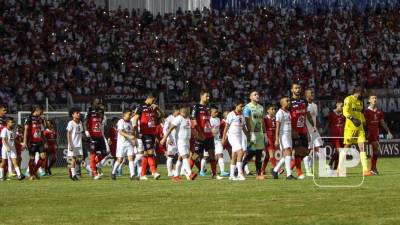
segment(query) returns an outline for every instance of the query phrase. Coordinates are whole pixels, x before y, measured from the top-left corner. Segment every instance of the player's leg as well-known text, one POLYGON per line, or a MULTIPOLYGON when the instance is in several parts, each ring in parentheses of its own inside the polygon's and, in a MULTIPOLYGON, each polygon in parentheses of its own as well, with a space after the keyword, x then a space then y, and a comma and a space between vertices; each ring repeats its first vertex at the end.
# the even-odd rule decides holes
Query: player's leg
POLYGON ((248 173, 245 168, 248 164, 249 161, 253 159, 256 154, 256 152, 257 151, 253 150, 248 149, 247 151, 243 153, 243 158, 242 160, 243 164, 243 168, 246 173, 247 175, 248 173))
POLYGON ((270 162, 271 157, 267 147, 264 152, 265 154, 264 153, 264 158, 262 164, 261 171, 261 175, 265 175, 266 174, 266 170, 269 160, 270 162))
POLYGON ((264 180, 265 178, 261 173, 262 161, 263 163, 262 158, 262 156, 263 150, 256 150, 255 153, 255 164, 257 176, 256 179, 260 180, 264 180))
POLYGON ((237 155, 236 151, 234 151, 232 150, 230 165, 230 175, 229 179, 232 180, 236 180, 235 174, 237 159, 237 155))
POLYGON ((12 160, 9 153, 9 156, 7 160, 8 174, 9 177, 17 176, 16 175, 13 163, 12 164, 12 160))
POLYGON ((127 151, 128 150, 126 146, 118 146, 116 152, 117 161, 116 159, 112 168, 111 177, 112 180, 116 180, 116 173, 118 169, 120 164, 122 163, 123 159, 126 155, 127 151))
POLYGON ((207 162, 209 159, 209 152, 207 151, 203 151, 203 152, 200 162, 200 176, 206 176, 206 170, 207 162))
POLYGON ((29 147, 29 162, 28 166, 29 172, 29 179, 32 180, 39 177, 36 172, 35 169, 36 166, 35 159, 36 154, 37 150, 37 146, 35 144, 31 144, 29 147))
POLYGON ((229 173, 225 172, 225 168, 223 154, 223 147, 221 142, 219 141, 215 141, 215 156, 217 160, 220 172, 220 178, 229 176, 229 173))
POLYGON ((0 181, 6 180, 5 179, 5 168, 6 170, 5 166, 7 162, 8 164, 7 159, 7 155, 8 155, 6 151, 2 149, 1 152, 2 152, 1 157, 2 159, 0 165, 0 181))
POLYGON ((236 166, 238 170, 238 174, 237 178, 239 181, 243 181, 245 180, 243 165, 243 161, 242 163, 243 159, 244 153, 242 149, 241 149, 236 152, 237 156, 236 161, 236 166))
POLYGON ((209 155, 209 159, 211 170, 211 174, 213 178, 215 178, 217 174, 217 163, 215 155, 215 146, 214 139, 213 137, 211 138, 206 139, 205 144, 206 145, 205 148, 209 155))
POLYGON ((373 174, 374 175, 378 175, 379 173, 376 166, 379 154, 379 142, 377 141, 375 141, 371 143, 372 148, 371 161, 371 171, 373 174))
POLYGON ((18 180, 21 180, 25 178, 25 177, 22 173, 21 175, 21 170, 20 170, 17 158, 18 157, 16 153, 17 152, 13 152, 12 154, 11 152, 11 157, 10 157, 12 161, 18 180))
POLYGON ((366 141, 365 132, 362 130, 360 130, 358 134, 358 136, 357 141, 360 152, 360 157, 361 163, 363 170, 363 176, 371 176, 373 175, 369 169, 368 170, 368 165, 366 152, 365 149, 366 141))

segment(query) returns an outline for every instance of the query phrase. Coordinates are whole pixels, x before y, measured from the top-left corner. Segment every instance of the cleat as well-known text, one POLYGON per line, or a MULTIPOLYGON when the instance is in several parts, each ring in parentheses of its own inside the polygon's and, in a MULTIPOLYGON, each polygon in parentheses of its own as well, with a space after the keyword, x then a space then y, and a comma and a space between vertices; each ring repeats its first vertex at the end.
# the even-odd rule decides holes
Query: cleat
POLYGON ((237 181, 237 178, 233 176, 231 176, 230 175, 229 180, 233 181, 237 181))
POLYGON ((16 177, 17 175, 13 173, 12 174, 8 174, 8 178, 16 177))
POLYGON ((100 175, 97 175, 93 176, 93 179, 96 180, 100 180, 101 178, 101 176, 100 175))
POLYGON ((258 175, 257 177, 256 175, 256 180, 265 180, 266 179, 264 175, 258 175))
POLYGON ((278 174, 278 172, 275 172, 272 168, 271 172, 273 180, 274 179, 279 179, 278 174))
POLYGON ((31 177, 30 176, 29 170, 25 170, 27 171, 23 174, 27 177, 31 177))
POLYGON ((219 176, 217 174, 216 179, 219 180, 223 180, 225 178, 221 176, 219 176))
POLYGON ((49 167, 47 173, 50 177, 52 174, 51 169, 49 167))
POLYGON ((305 180, 305 176, 302 174, 300 175, 299 175, 297 179, 303 180, 304 178, 305 180))
POLYGON ((223 170, 220 174, 221 177, 229 177, 230 174, 224 171, 223 170))
POLYGON ((40 177, 46 176, 46 173, 42 170, 41 169, 38 173, 40 177))
POLYGON ((199 175, 202 177, 206 176, 206 172, 202 171, 200 171, 199 175))
POLYGON ((372 169, 370 172, 374 175, 379 175, 379 173, 377 169, 372 169))
POLYGON ((180 182, 181 181, 181 177, 179 176, 174 176, 173 178, 172 176, 172 181, 175 182, 180 182))
POLYGON ((373 174, 369 171, 364 171, 363 174, 363 176, 373 176, 373 174))
POLYGON ((251 172, 249 172, 245 174, 247 175, 245 176, 253 176, 255 175, 251 172))
POLYGON ((130 180, 134 181, 135 180, 139 180, 139 177, 135 176, 130 176, 130 180))
POLYGON ((311 172, 306 172, 306 176, 309 177, 314 177, 314 174, 311 172))
POLYGON ((36 179, 35 176, 29 176, 29 178, 27 179, 31 180, 31 181, 36 179))
POLYGON ((189 177, 189 181, 190 179, 191 181, 196 180, 194 179, 198 176, 197 175, 196 173, 192 173, 189 177))
POLYGON ((119 177, 120 177, 124 174, 122 174, 122 170, 118 170, 116 175, 119 177))
POLYGON ((156 180, 160 179, 161 175, 160 174, 156 172, 156 174, 155 172, 153 176, 154 178, 156 180))
POLYGON ((77 175, 76 175, 74 176, 73 177, 74 182, 75 181, 79 181, 79 179, 77 175))
POLYGON ((279 169, 278 173, 279 175, 285 172, 285 170, 281 168, 282 169, 279 169))
POLYGON ((243 175, 239 175, 237 179, 239 181, 245 181, 246 179, 243 175))
POLYGON ((21 180, 25 179, 25 175, 22 174, 16 178, 19 180, 21 180))
MULTIPOLYGON (((286 179, 289 180, 296 180, 296 178, 294 176, 290 175, 291 176, 287 176, 286 179)), ((303 176, 304 178, 304 175, 300 175, 303 176)), ((299 175, 299 177, 300 177, 300 176, 299 175)))
POLYGON ((116 180, 116 174, 111 174, 111 178, 112 180, 116 180))
POLYGON ((140 176, 139 180, 140 179, 141 180, 148 180, 147 176, 146 175, 144 176, 140 176))

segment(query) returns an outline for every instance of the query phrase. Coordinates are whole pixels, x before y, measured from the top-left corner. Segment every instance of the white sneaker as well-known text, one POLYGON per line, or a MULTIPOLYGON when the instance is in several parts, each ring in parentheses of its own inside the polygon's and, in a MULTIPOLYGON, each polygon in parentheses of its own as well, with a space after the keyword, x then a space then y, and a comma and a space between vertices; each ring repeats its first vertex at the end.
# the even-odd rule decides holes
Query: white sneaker
POLYGON ((217 180, 223 180, 225 178, 218 175, 216 177, 217 180))
POLYGON ((147 176, 140 176, 140 180, 148 180, 147 176))
POLYGON ((97 175, 93 177, 94 180, 98 180, 102 178, 101 177, 100 175, 97 175))
POLYGON ((161 175, 160 174, 156 172, 156 173, 153 174, 154 179, 158 180, 159 179, 161 175))
POLYGON ((237 180, 241 181, 245 181, 246 179, 243 175, 239 175, 237 179, 237 180))
POLYGON ((305 179, 305 176, 303 174, 297 177, 299 178, 296 178, 302 180, 305 179))
POLYGON ((314 174, 311 172, 306 172, 306 176, 309 177, 314 177, 314 174))
POLYGON ((229 180, 233 181, 237 181, 238 179, 235 177, 234 176, 230 176, 229 179, 229 180))

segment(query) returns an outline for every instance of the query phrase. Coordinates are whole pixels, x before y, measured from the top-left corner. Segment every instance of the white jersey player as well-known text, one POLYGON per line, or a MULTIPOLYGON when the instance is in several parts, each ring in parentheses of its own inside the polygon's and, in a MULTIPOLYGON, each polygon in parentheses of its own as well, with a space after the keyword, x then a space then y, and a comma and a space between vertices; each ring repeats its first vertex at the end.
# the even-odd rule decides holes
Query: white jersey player
MULTIPOLYGON (((189 117, 189 109, 186 107, 182 107, 179 112, 179 115, 175 117, 171 123, 169 128, 165 135, 161 141, 161 144, 165 144, 168 137, 174 129, 175 131, 174 139, 176 142, 176 144, 179 155, 178 161, 182 161, 183 168, 185 172, 186 176, 188 180, 194 180, 197 176, 197 174, 192 172, 189 162, 189 151, 190 147, 191 129, 191 121, 189 117)), ((175 173, 173 179, 175 181, 180 181, 180 164, 177 163, 175 173)))
POLYGON ((69 170, 70 174, 70 178, 74 181, 79 180, 79 179, 77 175, 77 166, 79 167, 77 162, 83 160, 82 133, 83 135, 84 130, 83 125, 80 118, 80 111, 78 108, 74 108, 70 110, 70 115, 72 119, 68 124, 66 129, 67 131, 68 151, 67 155, 68 159, 70 162, 70 166, 69 170))
MULTIPOLYGON (((173 130, 168 136, 166 140, 167 154, 167 159, 166 163, 168 175, 168 177, 170 177, 174 176, 173 167, 173 161, 174 157, 177 153, 177 147, 175 137, 175 130, 173 130)), ((175 117, 179 115, 179 110, 178 108, 174 108, 172 114, 167 117, 164 122, 163 131, 164 136, 166 135, 175 117)))
POLYGON ((244 102, 239 99, 235 104, 235 109, 229 113, 227 117, 226 124, 223 135, 223 146, 228 140, 232 148, 232 155, 230 169, 230 175, 229 180, 245 180, 243 170, 243 166, 242 159, 243 161, 244 150, 246 146, 243 146, 244 139, 248 132, 245 125, 245 119, 242 113, 244 102), (238 175, 236 178, 234 175, 236 168, 238 171, 238 175))
POLYGON ((273 178, 278 180, 278 172, 281 166, 285 163, 285 167, 287 174, 287 179, 290 180, 295 179, 291 174, 291 168, 290 168, 292 153, 292 136, 291 117, 290 113, 288 109, 290 105, 290 101, 288 97, 282 97, 280 101, 281 107, 276 114, 276 121, 275 146, 280 148, 284 155, 272 171, 273 178))
POLYGON ((117 141, 116 155, 117 159, 114 164, 111 175, 112 180, 116 180, 116 173, 120 165, 127 155, 129 164, 130 176, 131 180, 135 179, 134 157, 135 155, 134 148, 136 141, 136 139, 134 135, 134 131, 132 123, 130 121, 132 117, 132 110, 124 110, 122 119, 118 120, 117 127, 118 132, 117 141))
POLYGON ((224 165, 223 151, 223 147, 220 136, 220 128, 221 122, 219 118, 218 117, 218 109, 215 107, 211 107, 211 114, 210 123, 214 137, 215 151, 215 155, 218 161, 218 163, 220 170, 220 176, 217 176, 217 179, 223 179, 223 177, 225 177, 229 175, 229 173, 225 172, 224 165))

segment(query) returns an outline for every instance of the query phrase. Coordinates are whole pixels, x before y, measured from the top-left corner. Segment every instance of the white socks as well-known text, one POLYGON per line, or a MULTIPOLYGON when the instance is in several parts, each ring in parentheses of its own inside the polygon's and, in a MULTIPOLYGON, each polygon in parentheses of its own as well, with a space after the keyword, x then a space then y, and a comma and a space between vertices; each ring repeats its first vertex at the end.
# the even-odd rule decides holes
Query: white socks
POLYGON ((118 169, 120 164, 118 160, 115 160, 115 162, 112 170, 112 174, 115 174, 117 170, 118 169))
POLYGON ((285 162, 285 158, 283 157, 282 157, 273 170, 274 172, 278 172, 280 168, 285 162))
POLYGON ((236 166, 238 170, 238 176, 243 176, 243 170, 242 166, 243 168, 243 163, 242 162, 238 162, 237 161, 236 166))
POLYGON ((134 168, 138 168, 137 169, 139 176, 141 173, 141 169, 142 159, 143 155, 141 154, 136 154, 136 156, 134 162, 134 168))
POLYGON ((182 161, 178 160, 177 159, 175 170, 175 174, 173 175, 177 177, 180 176, 181 167, 182 165, 182 161))
POLYGON ((130 176, 133 177, 135 176, 135 165, 133 160, 131 161, 129 161, 129 166, 130 176))
POLYGON ((173 158, 169 156, 167 158, 166 165, 168 173, 168 175, 172 175, 173 173, 173 158))
POLYGON ((20 168, 18 166, 17 168, 16 166, 15 171, 18 177, 21 176, 20 168))
POLYGON ((232 165, 231 163, 230 168, 230 176, 233 177, 234 177, 236 166, 237 165, 232 165))
POLYGON ((183 158, 185 159, 182 159, 183 167, 186 172, 186 175, 189 176, 190 176, 192 172, 190 166, 189 162, 187 158, 183 158))
POLYGON ((311 163, 311 157, 309 156, 307 156, 303 158, 304 165, 305 167, 306 173, 310 173, 311 171, 311 167, 310 169, 311 163))
POLYGON ((203 172, 205 171, 206 164, 207 160, 203 158, 201 160, 201 167, 200 171, 203 172))
POLYGON ((246 174, 249 174, 250 172, 248 165, 247 163, 244 168, 246 174))
POLYGON ((285 156, 284 160, 285 162, 285 167, 287 174, 287 176, 290 176, 291 174, 291 167, 290 169, 291 159, 293 157, 289 156, 285 156))
POLYGON ((76 176, 76 171, 75 167, 71 167, 70 169, 71 171, 72 177, 76 176))
POLYGON ((224 172, 224 159, 223 158, 219 158, 218 160, 218 164, 220 169, 220 173, 224 172))
POLYGON ((0 168, 0 179, 3 179, 4 173, 4 169, 2 168, 0 168))

